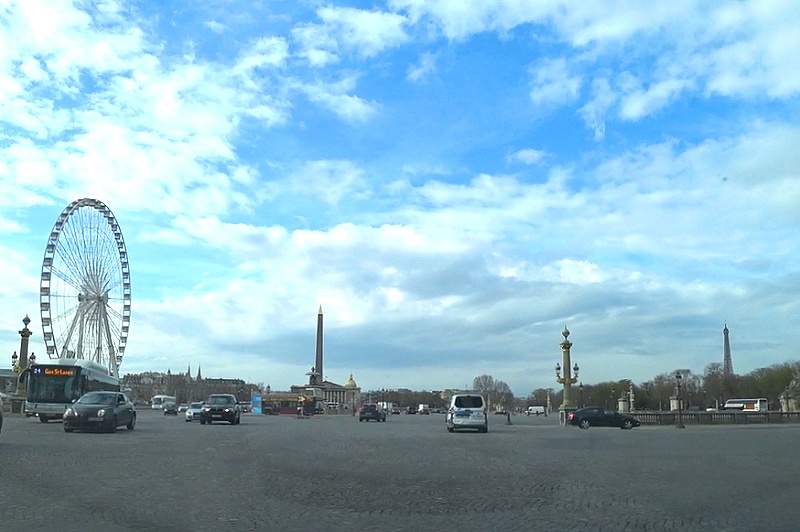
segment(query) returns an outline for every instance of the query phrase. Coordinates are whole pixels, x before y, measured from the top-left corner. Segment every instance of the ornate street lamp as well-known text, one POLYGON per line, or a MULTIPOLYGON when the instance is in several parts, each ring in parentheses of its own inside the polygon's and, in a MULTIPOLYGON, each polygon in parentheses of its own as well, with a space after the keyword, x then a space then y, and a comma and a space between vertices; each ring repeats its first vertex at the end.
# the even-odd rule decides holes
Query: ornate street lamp
POLYGON ((560 424, 566 426, 567 417, 569 412, 576 410, 576 407, 571 397, 570 391, 572 384, 578 383, 578 374, 579 368, 576 362, 571 368, 570 355, 570 350, 572 343, 567 339, 570 333, 566 326, 561 335, 565 338, 560 344, 562 352, 562 358, 564 374, 562 378, 561 374, 562 364, 556 363, 556 381, 563 386, 563 395, 562 402, 559 408, 560 416, 560 424), (574 377, 569 373, 574 371, 574 377))
POLYGON ((685 427, 682 421, 682 401, 681 390, 682 376, 680 372, 676 372, 676 383, 677 389, 678 411, 678 415, 676 424, 676 428, 680 429, 684 429, 685 427))

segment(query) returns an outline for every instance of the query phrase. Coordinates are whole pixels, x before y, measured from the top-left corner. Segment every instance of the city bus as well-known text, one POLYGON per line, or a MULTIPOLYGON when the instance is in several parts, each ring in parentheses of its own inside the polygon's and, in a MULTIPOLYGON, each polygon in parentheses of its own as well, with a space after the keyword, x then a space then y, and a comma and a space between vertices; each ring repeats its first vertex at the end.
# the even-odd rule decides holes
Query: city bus
POLYGON ((177 400, 175 396, 163 395, 154 395, 151 400, 151 409, 163 409, 165 404, 173 403, 177 405, 177 400))
POLYGON ((120 380, 110 375, 106 367, 90 360, 70 358, 53 359, 45 364, 34 364, 22 372, 19 378, 21 382, 27 381, 27 388, 25 404, 25 413, 31 415, 36 415, 43 424, 51 420, 61 420, 64 412, 69 405, 86 393, 92 391, 120 391, 120 380))
POLYGON ((768 400, 765 398, 760 398, 756 399, 728 399, 723 406, 723 410, 737 410, 747 412, 764 412, 768 410, 768 400))

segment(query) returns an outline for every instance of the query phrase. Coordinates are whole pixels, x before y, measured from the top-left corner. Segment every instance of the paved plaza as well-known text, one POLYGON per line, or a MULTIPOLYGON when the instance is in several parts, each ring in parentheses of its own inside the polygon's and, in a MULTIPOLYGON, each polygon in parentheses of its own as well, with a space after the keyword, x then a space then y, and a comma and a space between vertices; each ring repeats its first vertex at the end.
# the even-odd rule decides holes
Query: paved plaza
POLYGON ((443 415, 389 417, 386 423, 360 423, 348 414, 299 420, 289 416, 243 416, 241 425, 185 423, 183 416, 165 416, 156 411, 140 410, 136 430, 107 434, 65 434, 60 423, 41 424, 35 419, 7 415, 0 441, 0 530, 270 531, 571 531, 663 530, 668 531, 794 531, 800 529, 800 465, 797 459, 800 425, 698 426, 680 430, 669 427, 643 427, 628 431, 606 428, 559 428, 556 417, 515 416, 509 426, 504 416, 491 416, 489 434, 446 432, 443 415))

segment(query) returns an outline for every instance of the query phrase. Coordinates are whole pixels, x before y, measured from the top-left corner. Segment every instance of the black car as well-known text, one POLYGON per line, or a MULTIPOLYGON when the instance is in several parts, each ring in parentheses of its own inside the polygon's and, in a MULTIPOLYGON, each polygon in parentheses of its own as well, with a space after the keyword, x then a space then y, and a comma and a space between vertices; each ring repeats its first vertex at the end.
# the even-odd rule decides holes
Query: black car
POLYGON ((174 403, 166 403, 163 408, 164 415, 173 415, 177 416, 178 412, 178 406, 174 403))
POLYGON ((364 421, 374 420, 380 422, 386 422, 386 413, 382 411, 380 407, 376 404, 368 403, 363 405, 359 410, 359 422, 364 421))
POLYGON ((226 421, 232 424, 239 424, 240 420, 241 412, 235 396, 230 394, 211 394, 203 405, 200 416, 200 424, 212 424, 213 421, 226 421))
POLYGON ((605 410, 599 407, 586 407, 569 413, 567 420, 568 424, 577 426, 583 429, 587 429, 591 426, 602 427, 616 427, 628 430, 641 425, 641 422, 636 418, 627 414, 613 411, 605 410))
POLYGON ((63 416, 63 425, 65 432, 91 429, 115 432, 119 426, 126 426, 128 430, 134 430, 136 422, 136 412, 133 404, 123 393, 110 391, 96 391, 85 394, 67 408, 63 416))

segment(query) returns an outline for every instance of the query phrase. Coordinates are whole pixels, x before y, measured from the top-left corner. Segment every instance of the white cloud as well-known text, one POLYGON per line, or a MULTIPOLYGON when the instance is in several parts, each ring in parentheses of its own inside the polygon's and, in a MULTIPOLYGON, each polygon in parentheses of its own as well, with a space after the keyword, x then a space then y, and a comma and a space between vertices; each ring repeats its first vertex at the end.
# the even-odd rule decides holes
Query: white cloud
POLYGON ((235 70, 245 73, 259 67, 279 67, 284 65, 288 55, 288 45, 284 39, 273 37, 258 39, 238 60, 235 70))
POLYGON ((226 25, 213 20, 208 20, 203 23, 207 27, 216 34, 220 35, 230 30, 226 25))
POLYGON ((582 83, 581 76, 573 75, 565 59, 542 60, 539 66, 531 69, 532 83, 532 88, 530 92, 530 98, 534 105, 539 106, 555 104, 556 105, 567 103, 576 100, 579 96, 582 83))
POLYGON ((309 61, 312 66, 319 67, 340 61, 340 54, 352 53, 363 59, 373 57, 387 49, 401 45, 409 40, 403 28, 406 23, 406 18, 399 14, 377 11, 367 11, 353 8, 328 6, 317 9, 317 14, 322 22, 299 24, 292 29, 293 40, 300 48, 299 55, 309 61))
POLYGON ((377 11, 368 11, 343 7, 322 7, 316 13, 344 49, 355 50, 361 57, 373 57, 387 48, 394 47, 407 42, 409 38, 403 28, 406 22, 405 17, 400 14, 377 11))
POLYGON ((648 88, 646 91, 637 91, 636 93, 625 95, 622 100, 620 114, 621 118, 628 120, 637 120, 661 109, 677 97, 685 90, 692 88, 693 84, 690 80, 671 79, 656 83, 648 88))
POLYGON ((587 126, 594 131, 595 140, 602 140, 605 135, 605 129, 606 125, 605 118, 610 109, 616 104, 618 96, 611 88, 606 79, 600 78, 592 81, 592 85, 593 99, 578 110, 578 114, 582 117, 587 126))
POLYGON ((318 104, 332 112, 346 122, 364 122, 373 117, 380 107, 377 102, 364 100, 358 96, 345 93, 354 89, 356 78, 352 76, 335 83, 327 83, 305 84, 301 86, 301 90, 306 94, 311 101, 318 104))
POLYGON ((508 156, 507 160, 510 162, 516 161, 528 165, 532 165, 540 162, 547 155, 544 151, 527 148, 520 150, 508 156))
POLYGON ((419 58, 418 64, 409 66, 407 73, 407 79, 413 82, 422 82, 431 74, 435 72, 436 68, 436 55, 429 52, 424 52, 419 58))
POLYGON ((290 184, 292 191, 296 194, 305 194, 315 196, 328 204, 333 205, 337 204, 345 198, 356 199, 366 199, 371 193, 369 182, 363 176, 364 172, 349 161, 320 160, 308 162, 299 170, 290 175, 290 184))

